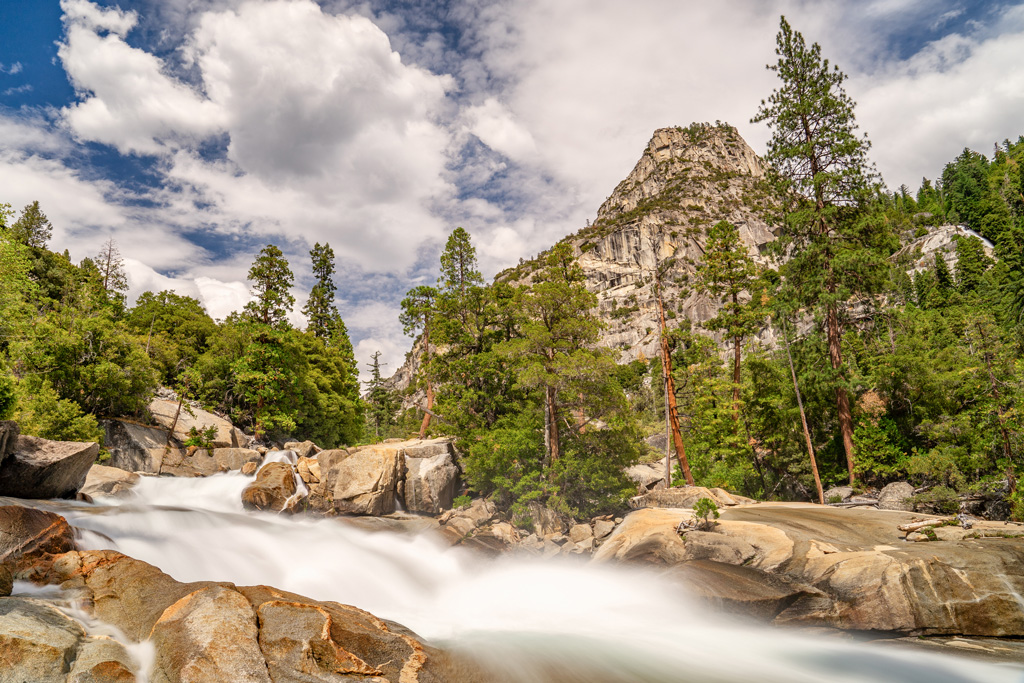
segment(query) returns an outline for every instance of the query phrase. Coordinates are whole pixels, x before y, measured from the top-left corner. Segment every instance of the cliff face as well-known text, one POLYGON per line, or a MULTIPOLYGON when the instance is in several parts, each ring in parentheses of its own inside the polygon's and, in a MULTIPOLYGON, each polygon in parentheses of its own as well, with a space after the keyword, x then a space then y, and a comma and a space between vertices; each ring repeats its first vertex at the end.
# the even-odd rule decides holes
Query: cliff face
MULTIPOLYGON (((631 174, 619 184, 599 209, 595 222, 566 239, 574 248, 587 278, 587 287, 598 296, 600 317, 607 325, 600 343, 620 351, 619 363, 656 355, 659 341, 658 309, 654 291, 654 272, 658 263, 669 264, 663 275, 663 296, 670 327, 685 317, 696 325, 716 315, 718 303, 694 291, 694 274, 704 255, 707 228, 723 219, 735 225, 756 262, 766 263, 761 251, 774 237, 763 216, 767 198, 762 185, 764 170, 761 160, 730 125, 695 124, 687 128, 657 129, 631 174)), ((512 281, 527 281, 538 262, 530 261, 497 276, 512 281)))

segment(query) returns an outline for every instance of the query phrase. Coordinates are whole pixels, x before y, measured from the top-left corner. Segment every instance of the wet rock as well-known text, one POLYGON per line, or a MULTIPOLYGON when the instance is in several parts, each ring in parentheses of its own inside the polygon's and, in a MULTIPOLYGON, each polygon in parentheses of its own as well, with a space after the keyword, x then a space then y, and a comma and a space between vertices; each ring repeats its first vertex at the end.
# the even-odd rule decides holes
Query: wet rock
POLYGON ((0 600, 0 681, 7 683, 66 683, 69 671, 79 645, 86 637, 84 629, 77 623, 52 606, 30 599, 8 597, 0 600))
POLYGON ((673 567, 671 575, 679 580, 687 590, 699 598, 726 612, 768 620, 772 619, 802 597, 818 595, 818 591, 807 586, 789 581, 752 567, 735 565, 707 560, 685 562, 673 567))
POLYGON ((178 683, 197 681, 231 681, 241 683, 272 683, 258 640, 259 632, 256 614, 248 600, 237 591, 219 586, 208 586, 190 593, 166 608, 153 626, 150 638, 157 652, 155 679, 178 683))
POLYGON ((383 515, 395 512, 395 497, 402 463, 399 449, 384 445, 361 448, 340 461, 331 473, 336 480, 332 497, 334 509, 341 514, 383 515))
POLYGON ((73 665, 67 679, 67 683, 134 683, 137 679, 135 675, 135 663, 123 645, 109 638, 100 636, 91 638, 82 644, 77 651, 73 665))
POLYGON ((321 450, 316 444, 308 440, 303 442, 286 442, 283 446, 283 450, 291 450, 295 452, 298 458, 314 458, 321 450))
POLYGON ((440 531, 446 540, 453 545, 459 544, 478 528, 484 525, 492 519, 496 513, 496 509, 492 502, 482 499, 475 499, 468 507, 450 510, 439 518, 440 531))
POLYGON ((84 484, 79 493, 95 498, 99 496, 122 497, 129 495, 132 487, 136 485, 139 479, 139 475, 119 468, 93 464, 89 471, 84 484))
POLYGON ((286 463, 272 462, 265 465, 258 471, 255 481, 248 485, 242 492, 242 500, 245 509, 280 512, 284 510, 289 500, 296 492, 293 467, 286 463))
POLYGON ((319 461, 317 459, 308 457, 299 457, 296 467, 298 473, 303 482, 312 487, 319 484, 322 475, 319 461))
POLYGON ((878 496, 878 509, 889 510, 913 511, 913 505, 909 500, 914 494, 914 487, 910 484, 906 482, 894 482, 883 487, 878 496))
POLYGON ((27 572, 38 564, 45 564, 56 556, 74 549, 74 532, 63 517, 53 513, 26 507, 13 505, 0 507, 0 564, 7 564, 14 573, 27 572))
POLYGON ((23 435, 18 437, 13 454, 5 458, 0 469, 0 495, 30 499, 73 498, 84 484, 88 471, 98 456, 99 444, 90 442, 59 442, 23 435))
POLYGON ((242 465, 241 472, 243 475, 250 476, 258 472, 259 467, 259 463, 255 462, 248 462, 242 465))
POLYGON ((426 457, 412 457, 409 452, 423 452, 424 449, 406 449, 404 459, 405 468, 404 491, 405 507, 408 512, 427 514, 436 514, 451 508, 457 487, 459 471, 454 462, 453 456, 445 441, 444 451, 435 455, 426 457))

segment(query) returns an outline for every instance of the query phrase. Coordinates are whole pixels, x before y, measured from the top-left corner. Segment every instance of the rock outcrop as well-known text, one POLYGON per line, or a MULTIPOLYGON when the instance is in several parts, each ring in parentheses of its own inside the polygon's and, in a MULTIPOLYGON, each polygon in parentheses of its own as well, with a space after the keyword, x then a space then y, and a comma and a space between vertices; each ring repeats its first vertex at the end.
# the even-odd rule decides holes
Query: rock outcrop
POLYGON ((155 421, 163 428, 172 432, 173 438, 180 442, 186 441, 190 435, 190 429, 194 428, 201 431, 214 426, 216 430, 211 442, 214 448, 239 448, 248 446, 248 440, 242 432, 236 428, 226 419, 204 410, 182 406, 176 401, 160 398, 156 398, 147 406, 155 421))
POLYGON ((450 439, 434 439, 404 448, 403 453, 405 470, 402 490, 405 509, 409 512, 427 514, 437 514, 452 507, 458 481, 459 471, 455 463, 453 446, 450 439))
POLYGON ((974 237, 982 241, 984 252, 991 258, 994 254, 994 246, 979 234, 963 225, 945 225, 929 228, 926 234, 908 243, 889 258, 891 261, 904 267, 910 273, 933 268, 936 254, 942 256, 953 273, 958 259, 956 249, 956 239, 974 237))
POLYGON ((254 510, 280 512, 286 509, 290 500, 297 490, 293 466, 284 462, 270 462, 263 466, 257 473, 255 481, 248 485, 242 492, 242 503, 245 508, 254 510))
POLYGON ((1007 538, 997 522, 979 522, 970 534, 958 529, 945 540, 917 543, 909 542, 896 526, 922 517, 914 513, 793 504, 764 504, 726 509, 710 531, 677 531, 680 523, 692 517, 689 510, 665 508, 633 511, 594 555, 595 562, 623 561, 662 565, 702 578, 697 593, 739 609, 744 605, 777 623, 866 631, 888 631, 927 635, 957 634, 996 637, 1024 636, 1024 615, 1019 598, 1024 592, 1024 578, 1019 569, 1024 559, 1024 538, 1007 538), (739 589, 742 583, 764 584, 756 590, 739 589), (756 596, 745 601, 740 593, 756 596))
POLYGON ((119 468, 95 464, 89 470, 84 484, 79 493, 93 499, 100 496, 121 497, 129 495, 131 488, 139 481, 139 475, 119 468))
POLYGON ((0 495, 32 499, 73 498, 84 484, 88 471, 98 456, 99 444, 90 442, 62 442, 21 435, 17 439, 12 453, 5 458, 0 468, 0 495))
POLYGON ((57 514, 19 505, 0 505, 0 565, 6 565, 14 572, 26 571, 35 566, 45 566, 53 557, 75 549, 73 530, 64 518, 57 514))
MULTIPOLYGON (((338 681, 359 680, 399 683, 438 681, 457 683, 486 680, 472 663, 427 645, 407 629, 350 606, 314 600, 265 586, 245 587, 213 582, 179 583, 156 568, 113 551, 69 552, 58 559, 44 578, 82 596, 97 618, 120 629, 131 641, 151 640, 156 656, 152 681, 240 681, 256 683, 295 681, 333 683, 338 681)), ((72 646, 70 637, 64 651, 72 646)), ((23 680, 49 680, 29 677, 23 680)))

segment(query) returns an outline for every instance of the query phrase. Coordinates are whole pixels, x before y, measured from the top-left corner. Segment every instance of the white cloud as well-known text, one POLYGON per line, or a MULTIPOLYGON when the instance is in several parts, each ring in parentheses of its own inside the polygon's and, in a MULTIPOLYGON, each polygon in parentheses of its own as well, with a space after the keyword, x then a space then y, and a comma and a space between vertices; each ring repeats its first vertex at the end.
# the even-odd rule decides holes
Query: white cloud
POLYGON ((208 277, 195 277, 195 284, 198 290, 198 297, 205 307, 208 313, 215 319, 223 319, 233 312, 241 310, 252 298, 248 284, 244 282, 237 281, 227 282, 208 277))

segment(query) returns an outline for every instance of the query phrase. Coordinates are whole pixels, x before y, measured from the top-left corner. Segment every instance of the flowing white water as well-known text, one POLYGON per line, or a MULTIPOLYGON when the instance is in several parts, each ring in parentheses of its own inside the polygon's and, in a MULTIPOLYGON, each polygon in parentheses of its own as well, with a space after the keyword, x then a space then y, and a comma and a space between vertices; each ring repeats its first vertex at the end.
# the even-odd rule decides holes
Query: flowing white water
POLYGON ((180 581, 219 580, 243 585, 266 584, 318 599, 350 604, 403 624, 438 645, 467 651, 509 682, 703 681, 856 682, 895 681, 938 683, 1024 681, 1022 670, 920 652, 812 638, 726 620, 689 601, 681 587, 650 572, 635 569, 508 557, 488 560, 446 546, 431 536, 364 531, 337 520, 316 520, 243 512, 239 494, 252 477, 231 473, 204 478, 143 478, 129 500, 109 500, 61 511, 83 534, 82 545, 89 548, 112 548, 155 565, 180 581))

